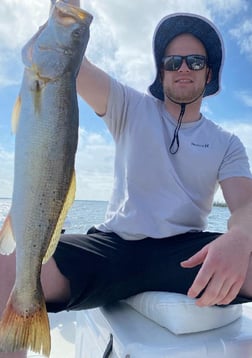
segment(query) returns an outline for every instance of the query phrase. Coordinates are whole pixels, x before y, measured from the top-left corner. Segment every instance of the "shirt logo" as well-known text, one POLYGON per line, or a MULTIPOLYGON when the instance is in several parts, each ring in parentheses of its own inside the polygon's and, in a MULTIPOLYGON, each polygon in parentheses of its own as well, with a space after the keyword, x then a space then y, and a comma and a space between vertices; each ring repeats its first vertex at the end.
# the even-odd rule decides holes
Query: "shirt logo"
POLYGON ((200 144, 192 142, 191 141, 191 145, 196 147, 205 148, 209 148, 210 145, 208 144, 200 144))

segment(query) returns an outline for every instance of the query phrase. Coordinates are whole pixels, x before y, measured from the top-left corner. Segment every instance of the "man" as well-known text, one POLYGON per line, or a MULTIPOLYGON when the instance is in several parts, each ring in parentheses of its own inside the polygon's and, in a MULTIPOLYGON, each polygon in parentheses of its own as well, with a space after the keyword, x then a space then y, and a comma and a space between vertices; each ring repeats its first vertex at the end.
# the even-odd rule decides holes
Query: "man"
MULTIPOLYGON (((202 116, 200 109, 203 97, 216 93, 219 88, 219 80, 223 55, 223 49, 221 37, 213 25, 203 18, 189 14, 176 14, 165 18, 159 24, 154 36, 154 53, 157 69, 156 79, 150 87, 152 96, 140 93, 119 83, 85 59, 78 75, 78 91, 83 98, 106 123, 115 141, 116 146, 115 167, 115 182, 105 222, 89 230, 88 235, 63 235, 53 258, 42 268, 42 283, 49 311, 58 311, 68 309, 83 309, 106 304, 147 290, 173 291, 187 294, 191 297, 198 297, 197 304, 201 306, 246 302, 252 298, 252 263, 251 259, 252 243, 252 179, 245 150, 238 138, 222 129, 202 116), (231 213, 228 225, 228 230, 225 234, 204 232, 207 216, 210 212, 214 194, 219 183, 231 213)), ((0 259, 1 291, 0 302, 3 309, 15 278, 15 255, 0 259)), ((22 357, 23 352, 10 354, 3 357, 22 357)))
MULTIPOLYGON (((86 60, 82 66, 78 80, 78 92, 106 122, 116 142, 115 186, 108 210, 107 221, 96 228, 103 231, 114 231, 126 240, 141 240, 143 248, 147 240, 143 237, 161 238, 170 237, 169 242, 173 244, 177 240, 184 258, 190 258, 181 264, 185 269, 176 271, 175 266, 165 268, 160 264, 160 270, 155 270, 154 280, 159 281, 158 276, 172 274, 178 279, 181 274, 181 282, 185 282, 192 273, 192 285, 188 282, 189 296, 195 297, 205 290, 196 303, 200 305, 227 304, 234 300, 239 292, 244 296, 251 297, 252 289, 250 275, 251 266, 250 259, 252 244, 250 217, 252 213, 252 180, 246 155, 242 146, 238 139, 204 118, 199 112, 203 97, 218 92, 223 53, 222 39, 215 27, 206 20, 189 14, 169 16, 163 19, 158 26, 154 36, 154 53, 157 69, 156 79, 149 89, 154 98, 138 93, 112 80, 103 72, 95 67, 86 60), (210 211, 214 193, 219 182, 231 213, 228 232, 222 235, 216 234, 210 235, 200 233, 204 228, 206 217, 210 211), (185 237, 186 244, 197 242, 198 247, 186 252, 182 245, 182 238, 171 236, 189 232, 190 238, 185 237), (201 268, 196 277, 196 272, 201 264, 201 268)), ((178 284, 175 288, 170 281, 167 290, 188 293, 178 284)), ((139 262, 147 260, 142 250, 139 262)), ((169 247, 165 261, 168 266, 168 252, 175 248, 169 247)), ((155 240, 162 246, 166 240, 155 240)), ((164 289, 163 282, 156 289, 164 289)), ((160 251, 157 259, 162 260, 160 251)), ((151 272, 145 280, 150 280, 151 272)))

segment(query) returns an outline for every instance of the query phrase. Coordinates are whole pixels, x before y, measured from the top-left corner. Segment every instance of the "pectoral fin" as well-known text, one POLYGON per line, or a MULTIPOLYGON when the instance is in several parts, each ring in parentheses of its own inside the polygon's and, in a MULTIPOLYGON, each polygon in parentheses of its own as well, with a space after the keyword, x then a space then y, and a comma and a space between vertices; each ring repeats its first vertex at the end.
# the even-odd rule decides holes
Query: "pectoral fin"
POLYGON ((0 232, 0 253, 4 255, 8 255, 12 253, 14 251, 16 244, 13 234, 10 215, 8 215, 5 220, 2 228, 0 232))
POLYGON ((17 131, 19 121, 21 106, 21 96, 19 95, 14 105, 12 113, 12 132, 14 135, 17 131))

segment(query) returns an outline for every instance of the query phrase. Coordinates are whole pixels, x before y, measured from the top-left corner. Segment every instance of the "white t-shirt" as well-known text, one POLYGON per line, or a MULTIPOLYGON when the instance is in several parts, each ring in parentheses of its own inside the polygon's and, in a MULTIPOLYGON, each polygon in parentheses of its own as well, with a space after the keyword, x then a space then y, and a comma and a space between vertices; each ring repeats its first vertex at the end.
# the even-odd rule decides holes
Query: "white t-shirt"
POLYGON ((176 154, 171 154, 169 149, 173 136, 176 122, 165 109, 163 102, 146 94, 140 93, 111 79, 111 87, 107 112, 104 119, 115 141, 116 147, 115 161, 114 184, 104 223, 96 226, 100 230, 107 232, 113 231, 124 238, 134 240, 146 237, 161 238, 191 231, 200 231, 205 229, 207 224, 207 217, 211 210, 214 195, 218 187, 219 182, 229 177, 251 177, 247 156, 243 145, 236 136, 224 130, 219 126, 202 116, 200 120, 189 123, 182 123, 179 133, 180 148, 176 154))

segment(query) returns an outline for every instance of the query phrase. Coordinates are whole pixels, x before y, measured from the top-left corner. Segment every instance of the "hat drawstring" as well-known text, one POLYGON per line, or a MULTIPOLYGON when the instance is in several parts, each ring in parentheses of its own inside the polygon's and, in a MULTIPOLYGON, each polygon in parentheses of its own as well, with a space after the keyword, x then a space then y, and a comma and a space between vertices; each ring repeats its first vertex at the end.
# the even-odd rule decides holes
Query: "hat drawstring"
POLYGON ((184 114, 185 113, 186 105, 189 104, 193 103, 199 99, 204 94, 209 76, 210 72, 210 68, 207 73, 205 84, 205 85, 202 91, 195 99, 190 102, 185 103, 181 103, 177 102, 171 98, 167 96, 173 103, 180 104, 181 108, 179 116, 177 122, 176 128, 175 128, 173 137, 169 150, 171 154, 176 154, 179 148, 179 131, 181 127, 184 114), (173 148, 176 141, 176 146, 174 150, 173 148))
POLYGON ((182 122, 185 111, 186 105, 185 103, 181 103, 181 109, 180 113, 175 130, 174 131, 173 138, 171 144, 169 148, 170 153, 172 154, 176 154, 179 148, 179 135, 178 137, 179 132, 182 122), (173 150, 175 143, 176 141, 176 146, 173 150))

